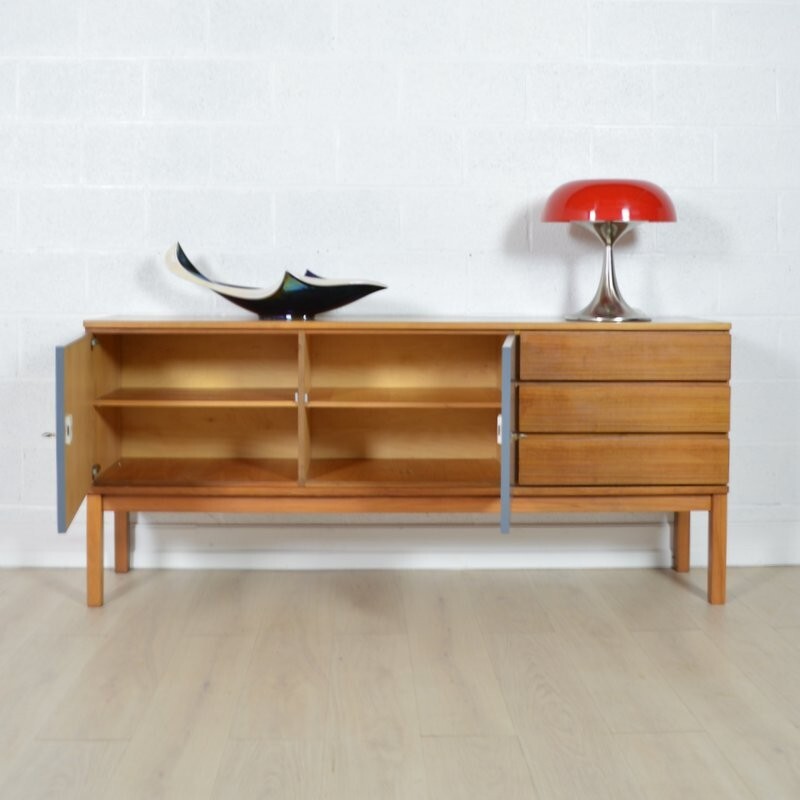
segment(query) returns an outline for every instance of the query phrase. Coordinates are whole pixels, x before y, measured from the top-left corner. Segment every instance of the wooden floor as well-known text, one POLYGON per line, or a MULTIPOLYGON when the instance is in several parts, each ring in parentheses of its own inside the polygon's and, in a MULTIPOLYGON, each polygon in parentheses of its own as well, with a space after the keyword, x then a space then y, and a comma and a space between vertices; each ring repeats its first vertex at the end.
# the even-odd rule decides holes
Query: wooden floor
POLYGON ((658 570, 497 572, 371 572, 309 573, 141 571, 107 576, 107 606, 85 609, 83 571, 0 571, 0 796, 5 800, 120 798, 214 798, 475 800, 641 798, 718 798, 800 798, 800 567, 730 570, 728 605, 714 608, 705 602, 705 571, 682 575, 658 570))

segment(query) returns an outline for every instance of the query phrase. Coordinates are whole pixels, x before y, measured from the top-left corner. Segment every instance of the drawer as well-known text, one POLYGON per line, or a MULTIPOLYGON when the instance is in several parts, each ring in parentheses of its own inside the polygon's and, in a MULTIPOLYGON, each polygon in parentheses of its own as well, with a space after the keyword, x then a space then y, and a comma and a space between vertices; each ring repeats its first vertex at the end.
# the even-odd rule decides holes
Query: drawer
POLYGON ((519 440, 518 457, 518 484, 534 486, 604 486, 725 485, 728 479, 729 445, 727 436, 706 434, 684 435, 579 435, 535 434, 519 440))
POLYGON ((726 433, 729 429, 730 387, 725 383, 548 382, 520 384, 518 391, 518 430, 530 433, 726 433))
POLYGON ((730 376, 730 333, 717 331, 601 331, 591 327, 585 331, 537 331, 522 333, 520 337, 520 379, 553 381, 572 380, 650 381, 728 381, 730 376))

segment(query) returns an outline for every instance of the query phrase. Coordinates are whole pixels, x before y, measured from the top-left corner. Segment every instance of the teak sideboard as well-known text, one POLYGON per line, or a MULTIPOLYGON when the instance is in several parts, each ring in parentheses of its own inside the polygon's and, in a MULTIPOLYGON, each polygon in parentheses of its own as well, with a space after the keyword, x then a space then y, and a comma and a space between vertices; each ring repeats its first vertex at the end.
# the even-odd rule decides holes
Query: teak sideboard
POLYGON ((497 515, 499 529, 508 532, 514 512, 673 512, 673 568, 688 571, 690 511, 708 511, 709 546, 708 601, 725 603, 730 397, 730 325, 716 322, 657 322, 614 325, 558 322, 414 321, 202 321, 113 319, 85 322, 85 336, 57 351, 58 527, 63 533, 86 497, 88 606, 103 604, 103 511, 114 511, 115 570, 129 570, 129 511, 289 513, 469 512, 497 515))

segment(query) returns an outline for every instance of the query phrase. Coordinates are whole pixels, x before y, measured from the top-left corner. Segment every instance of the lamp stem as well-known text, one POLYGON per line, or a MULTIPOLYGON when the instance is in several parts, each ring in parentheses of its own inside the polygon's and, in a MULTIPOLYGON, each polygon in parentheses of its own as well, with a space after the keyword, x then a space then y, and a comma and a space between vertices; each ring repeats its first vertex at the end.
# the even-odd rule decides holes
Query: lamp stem
POLYGON ((622 297, 617 284, 613 256, 613 244, 631 228, 630 223, 603 221, 605 222, 586 223, 586 227, 591 228, 605 245, 605 254, 598 288, 592 301, 578 313, 566 317, 571 321, 592 321, 601 322, 647 321, 651 319, 643 312, 630 306, 622 297))

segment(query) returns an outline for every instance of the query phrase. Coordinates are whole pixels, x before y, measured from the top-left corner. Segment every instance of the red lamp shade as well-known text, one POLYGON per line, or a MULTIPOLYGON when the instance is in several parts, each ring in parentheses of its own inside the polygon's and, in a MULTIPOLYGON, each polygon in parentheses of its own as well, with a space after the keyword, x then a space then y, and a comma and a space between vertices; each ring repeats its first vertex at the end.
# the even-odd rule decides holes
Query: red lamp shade
POLYGON ((669 222, 676 220, 675 209, 668 195, 658 186, 647 181, 629 180, 607 180, 582 180, 566 183, 554 190, 544 207, 542 218, 544 222, 599 222, 603 221, 630 222, 638 221, 669 222))

